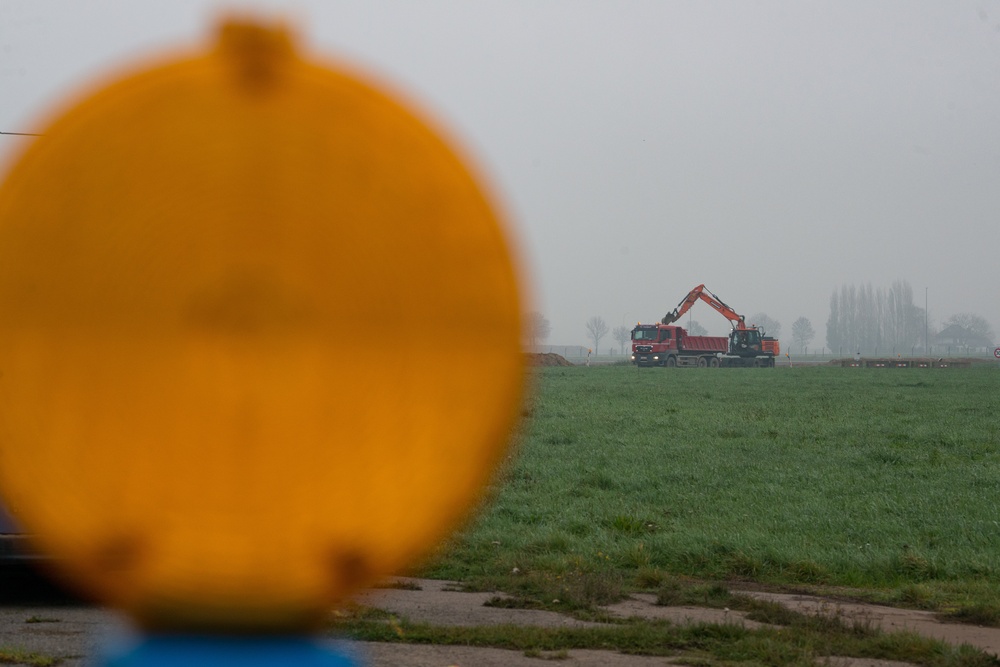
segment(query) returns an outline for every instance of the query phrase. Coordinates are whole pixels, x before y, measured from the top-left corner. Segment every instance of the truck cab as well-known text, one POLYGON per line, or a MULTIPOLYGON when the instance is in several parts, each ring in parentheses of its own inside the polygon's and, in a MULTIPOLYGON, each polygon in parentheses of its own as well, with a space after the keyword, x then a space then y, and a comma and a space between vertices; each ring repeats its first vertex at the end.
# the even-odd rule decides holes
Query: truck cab
POLYGON ((663 365, 669 350, 677 350, 678 327, 655 324, 637 324, 632 331, 632 362, 639 366, 656 366, 663 365))

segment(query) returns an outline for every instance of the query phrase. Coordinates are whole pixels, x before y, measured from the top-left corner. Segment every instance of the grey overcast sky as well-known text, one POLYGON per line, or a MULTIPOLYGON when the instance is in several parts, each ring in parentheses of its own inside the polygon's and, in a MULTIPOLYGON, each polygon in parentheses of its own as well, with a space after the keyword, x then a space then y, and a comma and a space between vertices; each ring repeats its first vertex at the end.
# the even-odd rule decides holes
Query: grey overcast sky
MULTIPOLYGON (((158 3, 121 0, 0 0, 0 131, 32 129, 35 116, 108 69, 121 68, 131 58, 204 41, 222 10, 252 8, 263 16, 283 18, 294 27, 304 50, 372 73, 419 104, 472 156, 511 219, 538 309, 553 324, 549 344, 588 344, 584 321, 599 314, 612 326, 656 320, 701 282, 742 313, 764 312, 781 322, 785 341, 796 317, 808 317, 817 333, 812 347, 823 347, 830 294, 844 283, 887 288, 898 278, 912 284, 916 304, 923 306, 926 290, 932 325, 962 311, 983 315, 1000 334, 1000 3, 995 0, 664 1, 510 0, 220 2, 185 0, 158 3)), ((716 335, 729 330, 725 320, 701 303, 692 315, 716 335)), ((0 136, 0 157, 6 162, 22 140, 0 136)))

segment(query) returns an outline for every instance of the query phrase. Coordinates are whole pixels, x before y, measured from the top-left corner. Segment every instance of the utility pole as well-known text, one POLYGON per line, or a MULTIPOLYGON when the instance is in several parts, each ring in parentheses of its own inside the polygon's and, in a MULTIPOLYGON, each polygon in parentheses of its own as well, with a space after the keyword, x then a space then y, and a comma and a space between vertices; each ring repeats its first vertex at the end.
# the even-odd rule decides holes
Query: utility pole
POLYGON ((928 301, 927 299, 928 289, 925 285, 925 356, 929 356, 928 324, 928 301))

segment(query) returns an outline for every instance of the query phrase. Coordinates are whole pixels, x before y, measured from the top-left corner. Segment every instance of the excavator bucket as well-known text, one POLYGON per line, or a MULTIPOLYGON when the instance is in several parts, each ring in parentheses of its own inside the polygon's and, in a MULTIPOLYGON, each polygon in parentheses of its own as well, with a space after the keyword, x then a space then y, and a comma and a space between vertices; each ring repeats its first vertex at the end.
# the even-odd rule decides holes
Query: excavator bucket
POLYGON ((678 316, 676 309, 674 312, 668 313, 661 319, 661 323, 666 325, 670 324, 679 319, 679 314, 678 316))

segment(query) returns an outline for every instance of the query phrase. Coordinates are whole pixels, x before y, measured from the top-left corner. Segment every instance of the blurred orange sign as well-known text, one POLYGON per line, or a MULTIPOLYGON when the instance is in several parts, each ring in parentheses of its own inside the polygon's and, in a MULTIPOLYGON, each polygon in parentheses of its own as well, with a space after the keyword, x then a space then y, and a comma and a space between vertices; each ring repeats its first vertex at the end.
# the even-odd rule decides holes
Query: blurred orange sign
POLYGON ((332 601, 410 563, 467 516, 506 445, 522 393, 518 280, 503 225, 485 192, 453 149, 401 102, 358 77, 299 56, 286 30, 228 21, 206 52, 170 57, 98 87, 53 117, 8 171, 0 197, 0 488, 42 547, 57 555, 73 578, 102 600, 124 607, 147 626, 171 629, 283 629, 315 621, 332 601))

